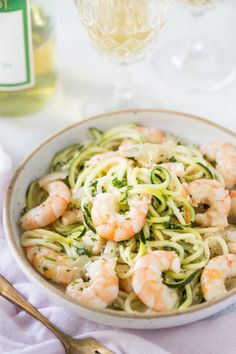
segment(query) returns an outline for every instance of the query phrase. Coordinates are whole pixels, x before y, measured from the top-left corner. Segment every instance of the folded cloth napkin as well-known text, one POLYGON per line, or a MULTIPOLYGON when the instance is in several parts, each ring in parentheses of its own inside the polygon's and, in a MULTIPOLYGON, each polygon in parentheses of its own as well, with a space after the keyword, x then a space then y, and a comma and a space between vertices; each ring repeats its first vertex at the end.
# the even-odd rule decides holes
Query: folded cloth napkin
POLYGON ((2 209, 2 204, 4 197, 4 196, 11 171, 11 161, 10 159, 0 146, 0 205, 2 209))
MULTIPOLYGON (((27 300, 63 331, 77 338, 81 338, 89 336, 95 337, 117 354, 223 354, 236 354, 236 338, 235 334, 236 322, 236 312, 234 306, 219 314, 206 320, 185 326, 176 328, 157 330, 130 330, 114 328, 88 321, 49 300, 45 295, 22 274, 10 252, 5 239, 2 227, 2 221, 0 221, 0 273, 4 275, 27 300)), ((63 354, 64 350, 61 344, 50 331, 39 322, 13 304, 0 297, 0 353, 23 354, 63 354)), ((7 180, 10 174, 10 161, 0 148, 0 195, 5 194, 7 180)))

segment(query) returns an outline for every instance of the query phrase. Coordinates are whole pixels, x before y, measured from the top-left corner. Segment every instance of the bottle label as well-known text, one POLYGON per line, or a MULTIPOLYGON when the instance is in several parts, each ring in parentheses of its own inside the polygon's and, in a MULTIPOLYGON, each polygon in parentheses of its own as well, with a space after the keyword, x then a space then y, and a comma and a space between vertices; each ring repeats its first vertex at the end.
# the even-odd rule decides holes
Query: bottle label
POLYGON ((35 80, 34 76, 33 57, 32 28, 31 30, 30 0, 0 0, 0 91, 9 91, 25 89, 34 86, 35 80))

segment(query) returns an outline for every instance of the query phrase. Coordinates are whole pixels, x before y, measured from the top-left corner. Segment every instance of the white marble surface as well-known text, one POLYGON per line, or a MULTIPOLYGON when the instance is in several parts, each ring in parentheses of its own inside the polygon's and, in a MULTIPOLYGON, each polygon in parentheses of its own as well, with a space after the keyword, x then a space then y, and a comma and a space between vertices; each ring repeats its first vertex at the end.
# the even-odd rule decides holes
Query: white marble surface
MULTIPOLYGON (((10 155, 15 168, 25 156, 43 140, 60 129, 82 118, 81 109, 84 101, 88 96, 92 101, 95 96, 101 95, 105 96, 111 89, 113 78, 114 67, 103 58, 99 57, 91 47, 84 32, 79 24, 78 17, 72 0, 56 0, 56 24, 58 44, 58 64, 59 82, 55 96, 42 110, 33 115, 17 118, 0 117, 0 143, 10 155)), ((222 125, 236 131, 236 80, 224 89, 215 93, 193 94, 187 93, 181 90, 176 90, 172 86, 160 81, 153 70, 153 63, 158 64, 158 53, 165 42, 175 34, 191 30, 191 26, 185 20, 185 15, 179 11, 173 11, 165 28, 161 34, 159 42, 156 48, 148 59, 132 66, 132 72, 134 85, 148 95, 154 97, 152 107, 159 107, 158 101, 164 103, 166 108, 187 112, 205 117, 222 125)), ((218 30, 216 36, 222 36, 221 26, 232 29, 231 34, 225 36, 224 40, 230 41, 232 49, 232 58, 236 58, 235 25, 236 1, 225 0, 225 5, 221 5, 214 12, 206 14, 200 31, 211 30, 213 24, 217 22, 218 30)))

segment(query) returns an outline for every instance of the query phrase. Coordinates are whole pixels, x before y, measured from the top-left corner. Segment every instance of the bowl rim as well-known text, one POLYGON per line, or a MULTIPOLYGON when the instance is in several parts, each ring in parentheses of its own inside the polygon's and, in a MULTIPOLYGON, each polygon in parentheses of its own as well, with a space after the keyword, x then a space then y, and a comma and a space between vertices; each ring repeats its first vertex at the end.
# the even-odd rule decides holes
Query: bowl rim
POLYGON ((79 310, 79 308, 89 310, 98 314, 106 315, 126 319, 155 320, 166 318, 181 317, 204 310, 211 308, 236 295, 236 288, 230 290, 223 296, 210 302, 194 305, 180 312, 166 312, 145 314, 141 313, 130 313, 109 309, 105 309, 103 310, 90 307, 79 302, 70 297, 60 290, 52 283, 47 280, 33 268, 26 258, 19 253, 18 247, 11 224, 10 213, 11 212, 10 207, 13 196, 13 190, 16 182, 20 174, 27 164, 37 153, 40 149, 55 139, 61 136, 65 133, 86 123, 95 121, 111 115, 116 115, 144 113, 160 113, 173 115, 172 119, 184 118, 188 120, 197 121, 225 132, 235 138, 236 138, 236 133, 210 120, 191 114, 174 110, 160 109, 138 109, 120 110, 101 114, 84 119, 66 127, 47 138, 24 159, 15 171, 12 177, 6 193, 3 208, 3 221, 6 238, 9 246, 21 270, 35 283, 52 297, 52 295, 56 295, 59 300, 68 305, 76 305, 79 310))

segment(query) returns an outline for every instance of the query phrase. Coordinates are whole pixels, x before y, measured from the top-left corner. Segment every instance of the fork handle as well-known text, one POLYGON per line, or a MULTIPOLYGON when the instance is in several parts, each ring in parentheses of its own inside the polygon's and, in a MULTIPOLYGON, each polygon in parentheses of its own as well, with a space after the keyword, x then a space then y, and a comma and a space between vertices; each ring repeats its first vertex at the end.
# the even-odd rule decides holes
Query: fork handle
POLYGON ((54 333, 61 341, 65 348, 67 353, 69 345, 66 340, 66 336, 44 316, 34 307, 22 297, 18 291, 1 275, 0 276, 0 295, 1 295, 8 300, 14 304, 15 304, 22 308, 26 311, 31 315, 40 321, 54 333))

